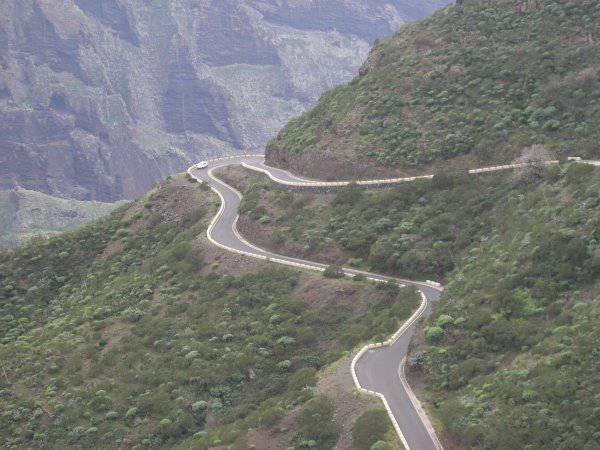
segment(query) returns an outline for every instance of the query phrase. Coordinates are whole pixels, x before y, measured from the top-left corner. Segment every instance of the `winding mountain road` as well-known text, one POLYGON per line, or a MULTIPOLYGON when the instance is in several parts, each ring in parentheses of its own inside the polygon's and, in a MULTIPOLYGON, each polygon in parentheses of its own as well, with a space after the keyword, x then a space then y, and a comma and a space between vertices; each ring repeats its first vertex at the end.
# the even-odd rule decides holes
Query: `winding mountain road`
MULTIPOLYGON (((404 377, 404 363, 417 320, 429 311, 431 302, 439 297, 441 288, 435 284, 395 278, 343 267, 344 273, 349 276, 361 274, 372 280, 384 282, 394 281, 406 285, 413 285, 421 292, 423 301, 420 307, 413 315, 388 342, 365 346, 352 362, 352 373, 357 389, 381 397, 399 436, 407 450, 441 450, 442 447, 428 418, 404 377)), ((304 189, 343 186, 351 182, 324 182, 300 178, 287 171, 265 165, 263 155, 242 155, 211 160, 208 169, 197 169, 194 165, 188 169, 188 174, 200 182, 205 182, 221 197, 221 206, 207 230, 207 236, 212 243, 226 250, 256 258, 307 269, 322 271, 328 266, 324 264, 276 254, 253 245, 242 237, 237 230, 238 210, 242 196, 238 191, 216 177, 213 173, 215 169, 231 165, 241 165, 249 169, 265 173, 271 180, 292 188, 304 189)), ((432 178, 433 174, 424 176, 379 180, 358 181, 357 184, 367 186, 392 184, 410 181, 420 178, 432 178)), ((527 164, 513 164, 469 170, 471 174, 484 173, 521 167, 527 164)), ((581 161, 599 166, 599 161, 581 161)), ((543 164, 557 164, 559 161, 548 161, 543 164)))
MULTIPOLYGON (((413 321, 398 337, 392 345, 366 351, 355 363, 355 378, 363 390, 378 392, 385 397, 396 429, 408 450, 437 450, 441 448, 433 430, 424 419, 424 414, 411 400, 412 393, 407 391, 407 386, 400 376, 400 372, 414 329, 414 323, 429 307, 429 302, 438 299, 440 289, 425 283, 395 278, 344 267, 343 272, 350 276, 361 274, 370 279, 384 282, 393 281, 406 285, 415 285, 424 295, 423 311, 417 316, 413 316, 413 321)), ((242 165, 250 169, 264 172, 278 182, 301 183, 303 187, 320 187, 333 184, 301 179, 286 171, 266 166, 262 155, 249 155, 212 160, 207 169, 196 169, 193 165, 187 172, 198 181, 206 182, 221 197, 221 207, 207 230, 208 239, 214 244, 224 249, 249 256, 298 267, 323 271, 328 265, 273 253, 255 246, 243 238, 237 231, 238 210, 242 196, 238 191, 216 177, 213 173, 215 169, 231 165, 242 165)))

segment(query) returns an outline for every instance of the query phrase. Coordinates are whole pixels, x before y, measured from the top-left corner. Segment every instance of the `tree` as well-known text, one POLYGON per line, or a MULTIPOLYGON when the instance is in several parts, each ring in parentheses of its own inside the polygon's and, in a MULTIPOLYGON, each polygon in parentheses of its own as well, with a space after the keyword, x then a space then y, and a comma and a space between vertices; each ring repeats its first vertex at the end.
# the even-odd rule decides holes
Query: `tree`
POLYGON ((513 161, 513 164, 521 164, 524 166, 515 169, 514 176, 514 180, 516 184, 531 182, 541 179, 548 162, 552 159, 548 151, 543 145, 536 144, 523 149, 521 155, 513 161))

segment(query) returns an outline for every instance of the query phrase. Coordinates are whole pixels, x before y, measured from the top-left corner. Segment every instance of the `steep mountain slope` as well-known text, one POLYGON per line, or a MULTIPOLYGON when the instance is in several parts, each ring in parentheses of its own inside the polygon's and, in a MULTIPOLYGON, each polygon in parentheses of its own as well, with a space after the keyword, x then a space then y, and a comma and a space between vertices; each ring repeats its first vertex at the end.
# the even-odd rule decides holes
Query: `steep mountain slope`
POLYGON ((600 402, 600 331, 597 326, 600 312, 600 169, 584 164, 569 164, 546 169, 484 175, 442 174, 433 178, 381 190, 366 190, 351 185, 333 194, 293 192, 275 187, 269 181, 231 171, 227 175, 244 193, 240 225, 243 236, 267 248, 321 262, 342 264, 404 277, 434 278, 444 282, 445 290, 431 317, 427 321, 409 361, 412 378, 448 448, 514 449, 518 448, 597 449, 600 402))
POLYGON ((423 171, 423 167, 471 166, 496 161, 510 161, 526 145, 543 144, 555 155, 579 154, 583 156, 598 156, 600 120, 600 9, 596 0, 489 1, 465 0, 462 6, 445 9, 428 18, 405 27, 395 36, 376 44, 356 79, 323 95, 317 107, 290 122, 267 147, 267 161, 313 177, 333 179, 365 177, 390 173, 423 171))
POLYGON ((17 186, 56 196, 81 200, 111 201, 134 197, 149 189, 152 182, 185 167, 190 160, 251 148, 260 148, 283 123, 313 103, 321 91, 350 78, 366 54, 370 41, 395 31, 404 21, 426 15, 444 1, 382 0, 289 1, 263 0, 171 0, 165 1, 69 0, 58 3, 46 0, 10 0, 0 3, 0 190, 17 186))
MULTIPOLYGON (((0 438, 5 448, 176 448, 208 449, 223 445, 242 450, 265 438, 283 448, 292 446, 330 449, 339 440, 341 448, 350 448, 348 435, 359 415, 381 406, 374 398, 356 399, 349 370, 350 352, 359 341, 387 336, 417 307, 418 297, 413 289, 341 279, 328 279, 317 273, 295 271, 216 250, 205 237, 206 225, 216 211, 216 196, 179 176, 165 182, 146 196, 77 231, 0 252, 0 438)), ((394 432, 379 435, 397 448, 394 432)))

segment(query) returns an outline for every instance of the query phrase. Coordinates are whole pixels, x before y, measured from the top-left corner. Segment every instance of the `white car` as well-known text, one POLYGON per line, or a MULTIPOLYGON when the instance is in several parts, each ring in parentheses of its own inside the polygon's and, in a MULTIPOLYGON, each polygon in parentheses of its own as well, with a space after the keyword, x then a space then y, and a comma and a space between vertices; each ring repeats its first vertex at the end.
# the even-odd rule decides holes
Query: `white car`
POLYGON ((207 167, 209 165, 207 161, 202 161, 198 163, 194 166, 198 169, 203 169, 207 167))

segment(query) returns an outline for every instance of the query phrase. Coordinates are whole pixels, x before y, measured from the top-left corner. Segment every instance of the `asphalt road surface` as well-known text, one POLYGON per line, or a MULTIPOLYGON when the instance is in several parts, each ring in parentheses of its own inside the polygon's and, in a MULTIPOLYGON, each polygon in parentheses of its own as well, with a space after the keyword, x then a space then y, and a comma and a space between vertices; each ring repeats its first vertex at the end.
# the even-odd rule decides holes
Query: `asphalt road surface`
MULTIPOLYGON (((406 330, 392 346, 367 351, 356 363, 356 373, 359 381, 363 388, 383 394, 411 450, 435 450, 439 448, 413 404, 399 377, 400 364, 407 353, 409 343, 414 331, 414 325, 406 330)), ((191 174, 197 178, 206 182, 222 197, 222 204, 220 213, 208 231, 210 240, 224 248, 233 249, 253 255, 325 269, 325 264, 303 260, 273 253, 254 246, 238 234, 236 226, 241 195, 233 188, 214 176, 213 171, 220 167, 243 164, 261 170, 280 180, 314 184, 315 188, 320 186, 318 181, 302 179, 284 170, 265 166, 263 156, 242 156, 211 161, 206 169, 190 169, 191 174)), ((387 281, 397 281, 407 285, 413 285, 423 292, 430 302, 439 298, 439 290, 427 284, 408 280, 391 278, 383 275, 344 268, 346 274, 362 274, 373 279, 387 281)))

